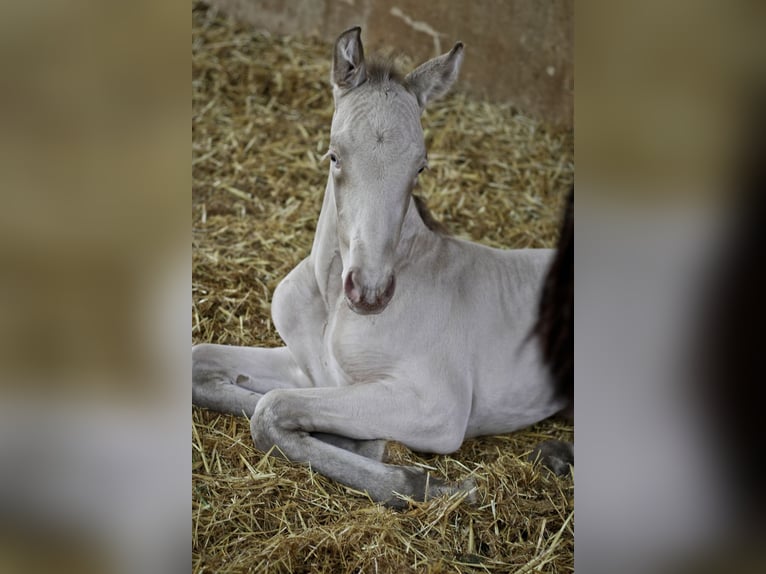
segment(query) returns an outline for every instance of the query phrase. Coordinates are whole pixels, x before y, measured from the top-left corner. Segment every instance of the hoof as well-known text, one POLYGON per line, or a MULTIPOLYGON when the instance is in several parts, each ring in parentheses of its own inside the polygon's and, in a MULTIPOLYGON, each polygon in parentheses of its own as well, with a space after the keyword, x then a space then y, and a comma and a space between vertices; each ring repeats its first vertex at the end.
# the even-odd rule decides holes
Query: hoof
POLYGON ((556 440, 550 440, 542 443, 533 450, 528 457, 529 462, 539 462, 558 476, 565 476, 570 473, 570 469, 574 464, 574 459, 573 444, 568 442, 556 440))
POLYGON ((474 504, 476 500, 476 485, 473 478, 469 478, 456 485, 437 478, 418 467, 409 466, 402 468, 406 474, 407 482, 407 493, 401 493, 404 497, 395 496, 385 502, 385 505, 394 508, 403 509, 408 507, 407 496, 416 502, 423 502, 443 496, 452 496, 458 494, 465 494, 465 500, 470 504, 474 504))

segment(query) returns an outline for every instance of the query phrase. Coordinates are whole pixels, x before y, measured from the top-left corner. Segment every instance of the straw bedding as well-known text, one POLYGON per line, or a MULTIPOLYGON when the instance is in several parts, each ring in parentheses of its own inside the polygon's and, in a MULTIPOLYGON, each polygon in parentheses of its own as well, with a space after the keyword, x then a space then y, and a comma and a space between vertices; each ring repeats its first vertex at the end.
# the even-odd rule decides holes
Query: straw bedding
MULTIPOLYGON (((455 481, 473 475, 479 487, 475 506, 456 497, 411 504, 408 511, 391 511, 305 467, 263 455, 251 443, 248 420, 192 409, 192 476, 193 568, 195 572, 567 572, 573 570, 574 489, 572 477, 559 478, 526 461, 526 455, 538 442, 550 438, 573 439, 573 427, 559 421, 545 421, 523 432, 468 441, 452 456, 427 456, 394 444, 392 451, 397 461, 426 466, 435 476, 455 481)), ((327 148, 332 106, 329 84, 330 46, 315 39, 274 37, 231 23, 200 2, 193 6, 192 58, 193 62, 193 341, 245 345, 274 346, 282 344, 270 320, 270 298, 278 282, 310 249, 328 168, 319 160, 327 148)), ((573 135, 569 132, 554 131, 516 112, 510 105, 483 102, 460 93, 460 89, 431 107, 423 117, 430 167, 418 189, 435 216, 457 235, 497 247, 553 247, 563 198, 573 179, 573 135)))

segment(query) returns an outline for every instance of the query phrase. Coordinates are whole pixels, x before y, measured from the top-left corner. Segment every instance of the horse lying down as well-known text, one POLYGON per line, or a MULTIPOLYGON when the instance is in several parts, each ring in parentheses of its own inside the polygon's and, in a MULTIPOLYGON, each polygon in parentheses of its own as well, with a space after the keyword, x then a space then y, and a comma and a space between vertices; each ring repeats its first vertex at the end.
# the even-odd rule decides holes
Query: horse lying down
POLYGON ((405 496, 418 500, 472 488, 471 480, 452 487, 417 469, 383 463, 386 441, 397 441, 417 452, 452 453, 466 438, 512 432, 555 414, 568 405, 568 399, 555 387, 533 333, 544 276, 552 260, 553 250, 499 250, 451 237, 435 230, 411 191, 428 160, 419 116, 427 105, 447 92, 456 79, 464 55, 462 42, 402 77, 388 65, 365 59, 358 26, 343 33, 335 43, 332 70, 334 113, 327 156, 331 165, 311 253, 277 286, 272 303, 273 322, 286 345, 280 348, 253 348, 203 344, 193 347, 193 403, 216 411, 250 416, 254 444, 264 452, 276 447, 287 457, 391 506, 406 506, 405 496))

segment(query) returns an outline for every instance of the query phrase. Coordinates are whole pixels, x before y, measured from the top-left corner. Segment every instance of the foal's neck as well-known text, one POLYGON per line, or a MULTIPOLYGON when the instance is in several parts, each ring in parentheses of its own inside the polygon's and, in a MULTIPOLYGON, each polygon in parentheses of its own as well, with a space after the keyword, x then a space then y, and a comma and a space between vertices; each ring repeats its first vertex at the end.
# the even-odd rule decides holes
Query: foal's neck
POLYGON ((412 260, 417 254, 423 251, 430 251, 432 243, 439 241, 441 236, 426 225, 418 209, 414 198, 410 197, 408 207, 402 227, 399 244, 397 250, 397 266, 412 260))

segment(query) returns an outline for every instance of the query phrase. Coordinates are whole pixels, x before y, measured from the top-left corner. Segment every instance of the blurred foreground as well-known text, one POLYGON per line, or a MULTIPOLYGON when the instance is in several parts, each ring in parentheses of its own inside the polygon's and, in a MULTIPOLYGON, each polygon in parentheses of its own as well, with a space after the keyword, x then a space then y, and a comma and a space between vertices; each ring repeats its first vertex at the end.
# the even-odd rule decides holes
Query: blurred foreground
POLYGON ((766 272, 763 267, 766 166, 763 141, 765 92, 764 5, 756 2, 579 3, 577 17, 576 161, 577 165, 575 338, 577 546, 575 562, 579 572, 766 572, 766 556, 762 544, 766 514, 758 466, 766 444, 760 412, 765 403, 761 357, 764 336, 766 272))
POLYGON ((0 188, 0 260, 3 270, 0 307, 0 572, 188 572, 189 557, 189 353, 190 253, 188 245, 189 135, 188 6, 148 3, 45 2, 5 3, 0 10, 0 188))

